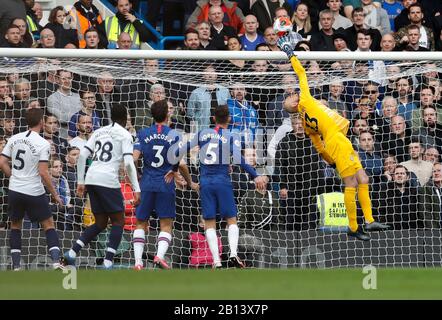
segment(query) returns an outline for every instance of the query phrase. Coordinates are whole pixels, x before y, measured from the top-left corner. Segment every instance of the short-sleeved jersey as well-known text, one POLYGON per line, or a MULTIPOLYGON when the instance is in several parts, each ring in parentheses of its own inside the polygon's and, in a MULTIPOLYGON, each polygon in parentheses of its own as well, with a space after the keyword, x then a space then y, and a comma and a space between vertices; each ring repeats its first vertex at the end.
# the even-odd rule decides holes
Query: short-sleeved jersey
POLYGON ((120 165, 125 155, 133 155, 133 139, 130 133, 124 128, 117 123, 111 123, 113 124, 101 128, 95 131, 84 146, 86 148, 93 154, 92 163, 88 170, 86 175, 85 184, 96 185, 111 188, 120 188, 119 173, 120 165))
POLYGON ((203 184, 206 180, 210 180, 210 183, 226 183, 231 181, 229 172, 229 168, 232 163, 241 165, 245 171, 255 178, 257 174, 254 168, 247 164, 241 154, 241 138, 239 134, 233 133, 226 129, 218 127, 206 129, 199 132, 191 142, 186 146, 189 150, 198 145, 200 149, 199 155, 200 167, 200 180, 203 184))
POLYGON ((50 153, 50 143, 47 141, 34 131, 30 130, 14 135, 9 139, 1 154, 11 159, 12 163, 12 172, 9 184, 9 189, 14 191, 33 196, 38 196, 44 194, 45 190, 39 173, 39 162, 48 162, 50 153))
POLYGON ((167 192, 174 192, 175 188, 174 182, 166 183, 164 179, 165 175, 176 166, 177 156, 173 154, 172 149, 170 152, 171 147, 178 143, 179 139, 178 133, 167 126, 154 124, 150 127, 138 131, 134 149, 140 151, 143 157, 143 173, 140 186, 142 191, 167 192))
POLYGON ((293 68, 298 75, 301 92, 300 95, 300 100, 298 106, 298 112, 300 113, 303 120, 303 125, 307 135, 318 134, 326 141, 336 133, 341 132, 346 136, 349 126, 349 121, 340 115, 335 111, 327 107, 311 96, 308 84, 305 70, 299 61, 296 57, 292 57, 291 60, 293 68))

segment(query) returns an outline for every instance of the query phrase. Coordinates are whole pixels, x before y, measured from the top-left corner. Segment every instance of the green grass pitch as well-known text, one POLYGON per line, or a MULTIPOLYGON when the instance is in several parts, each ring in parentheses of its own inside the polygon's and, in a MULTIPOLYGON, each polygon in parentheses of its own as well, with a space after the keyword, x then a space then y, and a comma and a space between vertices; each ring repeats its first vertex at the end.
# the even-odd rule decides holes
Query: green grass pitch
POLYGON ((60 271, 30 271, 14 272, 10 271, 0 272, 0 299, 150 299, 185 300, 236 299, 263 299, 267 300, 278 299, 405 299, 442 299, 442 268, 412 269, 395 269, 377 268, 377 290, 365 290, 362 285, 365 275, 361 269, 329 269, 325 270, 311 269, 282 269, 264 270, 260 269, 232 270, 153 270, 136 272, 132 270, 79 270, 77 274, 77 290, 65 290, 62 285, 65 275, 60 271))

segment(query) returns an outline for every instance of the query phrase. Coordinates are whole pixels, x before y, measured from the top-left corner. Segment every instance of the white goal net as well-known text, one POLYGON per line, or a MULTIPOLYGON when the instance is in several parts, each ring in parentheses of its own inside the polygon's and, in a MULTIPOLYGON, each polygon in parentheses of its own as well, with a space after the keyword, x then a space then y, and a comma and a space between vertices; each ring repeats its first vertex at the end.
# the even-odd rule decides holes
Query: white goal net
MULTIPOLYGON (((282 53, 268 52, 241 53, 191 52, 158 52, 102 53, 91 50, 90 57, 85 50, 34 51, 39 55, 25 57, 27 53, 5 50, 0 61, 0 145, 2 149, 10 135, 26 130, 24 115, 27 108, 45 109, 45 125, 42 134, 51 144, 50 176, 65 205, 51 205, 62 244, 62 251, 68 250, 84 228, 94 223, 88 200, 76 196, 76 162, 79 151, 92 131, 109 122, 110 107, 117 103, 126 105, 131 113, 127 128, 135 137, 137 131, 153 123, 149 108, 153 102, 163 99, 170 101, 171 127, 181 132, 185 140, 189 139, 199 130, 211 126, 213 111, 219 105, 228 105, 232 119, 230 129, 242 133, 244 158, 261 174, 270 177, 267 193, 258 193, 251 179, 239 166, 232 166, 231 177, 238 209, 240 230, 239 253, 248 266, 257 268, 352 267, 367 265, 411 267, 442 266, 442 174, 440 165, 442 148, 442 57, 436 53, 419 57, 403 53, 389 55, 381 60, 369 60, 382 56, 353 53, 299 53, 305 67, 312 95, 351 121, 348 135, 369 177, 374 219, 392 226, 390 231, 371 234, 372 241, 363 242, 347 238, 348 221, 343 200, 343 184, 335 169, 322 160, 303 131, 301 120, 289 115, 283 108, 284 99, 298 89, 298 79, 282 53)), ((172 243, 166 256, 173 268, 186 268, 211 264, 210 250, 205 244, 199 194, 178 180, 176 184, 176 214, 172 243)), ((23 227, 22 264, 26 269, 45 268, 50 265, 44 234, 35 223, 25 220, 23 227)), ((121 183, 127 204, 123 240, 115 258, 116 265, 124 268, 133 266, 132 234, 135 220, 130 184, 122 170, 121 183)), ((8 180, 0 173, 0 269, 10 269, 8 205, 8 180)), ((103 262, 108 234, 104 232, 81 252, 77 266, 92 269, 103 262)), ((145 263, 151 267, 160 223, 152 216, 146 244, 145 263)), ((199 178, 198 151, 194 150, 185 158, 195 183, 199 178)), ((224 260, 229 256, 225 222, 219 221, 217 230, 224 260)), ((363 225, 363 215, 358 207, 358 224, 363 225)))

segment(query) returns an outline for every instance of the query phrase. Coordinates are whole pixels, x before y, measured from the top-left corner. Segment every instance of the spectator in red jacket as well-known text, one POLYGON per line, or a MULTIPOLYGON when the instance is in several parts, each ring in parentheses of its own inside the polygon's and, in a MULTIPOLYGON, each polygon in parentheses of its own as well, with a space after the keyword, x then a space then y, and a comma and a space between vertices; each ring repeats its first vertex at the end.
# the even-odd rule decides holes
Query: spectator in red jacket
POLYGON ((135 230, 136 223, 135 208, 133 205, 134 196, 132 187, 129 179, 124 169, 124 167, 120 167, 120 180, 121 190, 124 198, 125 210, 125 219, 124 230, 131 231, 135 230))
POLYGON ((233 27, 239 34, 243 34, 244 32, 243 24, 244 20, 244 16, 242 10, 238 7, 236 2, 225 0, 201 0, 197 2, 197 6, 188 20, 186 27, 186 29, 192 28, 195 29, 197 24, 201 22, 209 20, 209 11, 210 7, 215 6, 221 6, 224 13, 223 23, 228 26, 233 27))
MULTIPOLYGON (((191 252, 189 260, 189 266, 196 268, 203 268, 212 267, 213 262, 213 258, 207 241, 204 234, 204 220, 200 215, 198 227, 202 231, 193 232, 189 234, 189 238, 191 246, 191 252)), ((218 238, 218 248, 221 256, 222 250, 222 245, 219 235, 218 238)))

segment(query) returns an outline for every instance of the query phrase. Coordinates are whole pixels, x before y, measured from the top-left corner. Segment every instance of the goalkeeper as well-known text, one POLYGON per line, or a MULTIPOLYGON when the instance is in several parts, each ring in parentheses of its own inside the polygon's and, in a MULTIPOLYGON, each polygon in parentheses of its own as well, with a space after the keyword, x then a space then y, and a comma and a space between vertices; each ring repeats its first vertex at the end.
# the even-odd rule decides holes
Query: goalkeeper
POLYGON ((336 165, 336 169, 341 177, 345 185, 344 200, 349 222, 349 230, 348 235, 361 240, 370 240, 370 236, 362 231, 357 222, 356 201, 356 191, 365 219, 365 231, 372 231, 388 230, 389 226, 373 221, 371 201, 369 194, 369 180, 351 143, 346 137, 349 126, 349 121, 341 116, 336 112, 328 108, 311 96, 307 80, 306 72, 294 52, 294 48, 291 39, 291 34, 287 34, 278 40, 278 46, 286 53, 290 60, 293 68, 299 78, 300 94, 293 94, 284 101, 284 108, 289 112, 298 112, 303 120, 303 127, 319 154, 331 165, 336 165))

